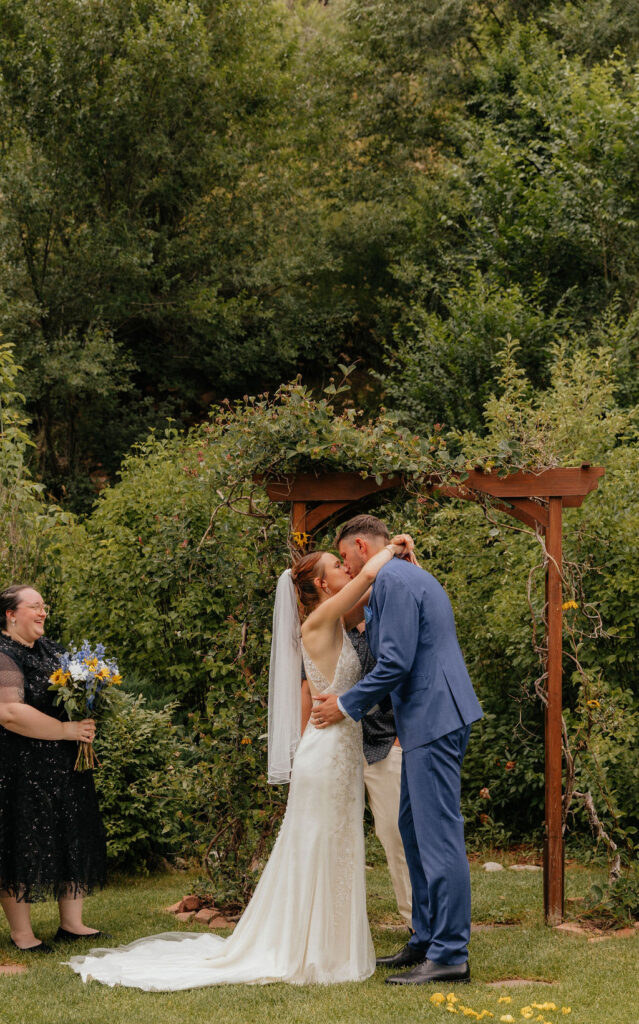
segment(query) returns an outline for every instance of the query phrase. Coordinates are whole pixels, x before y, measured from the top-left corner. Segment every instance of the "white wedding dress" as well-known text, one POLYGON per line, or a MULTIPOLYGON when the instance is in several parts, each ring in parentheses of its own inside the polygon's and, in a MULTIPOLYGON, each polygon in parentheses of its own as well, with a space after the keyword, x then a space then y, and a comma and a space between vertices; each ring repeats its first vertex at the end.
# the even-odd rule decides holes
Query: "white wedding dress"
MULTIPOLYGON (((361 725, 346 717, 341 723, 318 731, 309 722, 295 755, 286 811, 276 843, 252 898, 233 934, 227 938, 208 933, 171 932, 143 938, 120 948, 92 950, 88 955, 72 957, 68 964, 84 979, 154 991, 172 991, 220 984, 288 982, 294 984, 326 984, 364 980, 375 971, 375 957, 366 912, 363 821, 364 795, 361 725)), ((331 685, 303 652, 311 693, 345 693, 361 676, 360 660, 345 632, 342 648, 331 685)))

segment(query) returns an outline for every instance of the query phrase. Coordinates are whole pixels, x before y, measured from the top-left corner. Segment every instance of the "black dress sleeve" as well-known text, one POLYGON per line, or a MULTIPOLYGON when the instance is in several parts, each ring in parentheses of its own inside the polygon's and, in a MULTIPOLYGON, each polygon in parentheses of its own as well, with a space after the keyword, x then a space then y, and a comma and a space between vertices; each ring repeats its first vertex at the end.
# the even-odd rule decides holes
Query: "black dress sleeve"
POLYGON ((24 676, 19 666, 6 654, 0 651, 0 703, 24 703, 24 676))

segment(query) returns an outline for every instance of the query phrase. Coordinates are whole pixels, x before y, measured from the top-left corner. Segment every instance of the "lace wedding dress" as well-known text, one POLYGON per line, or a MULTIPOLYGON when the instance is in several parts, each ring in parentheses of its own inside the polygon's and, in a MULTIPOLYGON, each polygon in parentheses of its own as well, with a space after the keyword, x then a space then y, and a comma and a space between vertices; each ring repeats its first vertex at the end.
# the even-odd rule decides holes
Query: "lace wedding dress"
MULTIPOLYGON (((374 972, 375 958, 366 912, 363 822, 364 795, 361 726, 348 718, 334 726, 318 731, 309 722, 294 758, 287 808, 275 846, 248 907, 229 939, 206 933, 165 933, 137 940, 129 945, 113 949, 93 949, 88 955, 73 957, 68 963, 84 979, 154 991, 178 990, 221 984, 286 982, 294 984, 333 983, 364 980, 374 972)), ((304 659, 311 692, 345 693, 361 676, 359 659, 346 633, 332 684, 327 682, 304 651, 304 659)))

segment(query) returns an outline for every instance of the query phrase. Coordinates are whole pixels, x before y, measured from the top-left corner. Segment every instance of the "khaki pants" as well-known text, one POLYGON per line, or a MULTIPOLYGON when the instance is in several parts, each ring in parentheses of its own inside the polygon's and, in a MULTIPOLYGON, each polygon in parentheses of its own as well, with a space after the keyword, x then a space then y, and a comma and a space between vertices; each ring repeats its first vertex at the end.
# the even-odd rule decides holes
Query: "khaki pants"
POLYGON ((384 849, 400 915, 404 918, 408 926, 411 927, 411 901, 412 893, 408 869, 398 825, 402 761, 402 751, 400 745, 394 744, 386 758, 372 765, 364 764, 364 778, 370 806, 374 819, 376 834, 384 849))

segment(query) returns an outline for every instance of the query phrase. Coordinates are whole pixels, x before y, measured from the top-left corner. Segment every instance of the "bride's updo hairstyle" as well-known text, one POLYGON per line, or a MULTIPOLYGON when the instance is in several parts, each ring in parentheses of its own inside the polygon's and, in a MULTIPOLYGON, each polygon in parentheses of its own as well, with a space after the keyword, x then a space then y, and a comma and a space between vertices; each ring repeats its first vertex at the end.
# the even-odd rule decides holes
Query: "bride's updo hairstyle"
POLYGON ((303 556, 296 561, 291 568, 291 576, 297 593, 301 617, 305 618, 319 604, 319 595, 314 581, 317 577, 322 575, 320 564, 324 551, 315 551, 303 556))

